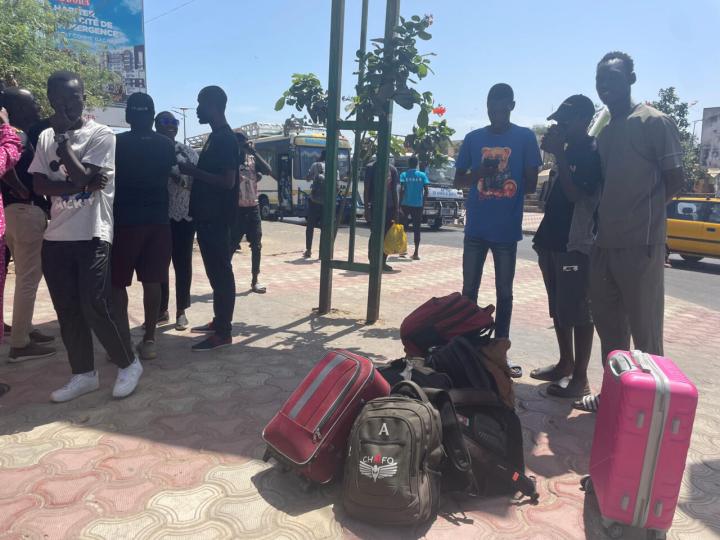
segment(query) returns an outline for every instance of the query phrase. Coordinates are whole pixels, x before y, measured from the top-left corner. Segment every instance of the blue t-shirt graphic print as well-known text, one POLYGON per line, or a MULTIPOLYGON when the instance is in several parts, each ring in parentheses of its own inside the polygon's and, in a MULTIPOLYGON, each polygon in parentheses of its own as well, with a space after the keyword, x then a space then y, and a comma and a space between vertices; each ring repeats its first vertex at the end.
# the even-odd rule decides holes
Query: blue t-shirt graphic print
POLYGON ((498 243, 516 242, 522 239, 522 219, 525 189, 524 172, 525 167, 539 167, 542 163, 540 152, 535 134, 529 129, 512 124, 506 132, 499 134, 494 133, 487 127, 473 131, 465 137, 456 161, 456 168, 461 171, 480 168, 485 160, 495 160, 498 165, 496 175, 481 179, 471 187, 467 203, 465 234, 470 237, 498 243))

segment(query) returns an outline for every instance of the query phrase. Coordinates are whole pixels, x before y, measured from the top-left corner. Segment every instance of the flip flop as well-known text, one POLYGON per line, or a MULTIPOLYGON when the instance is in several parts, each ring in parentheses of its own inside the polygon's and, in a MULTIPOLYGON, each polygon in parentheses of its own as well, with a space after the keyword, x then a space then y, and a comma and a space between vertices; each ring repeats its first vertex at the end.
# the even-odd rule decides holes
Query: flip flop
POLYGON ((554 383, 550 384, 546 390, 548 395, 561 398, 582 398, 591 394, 590 386, 586 384, 583 388, 577 390, 569 389, 571 382, 566 387, 559 385, 561 384, 554 383))
POLYGON ((508 360, 508 366, 510 373, 511 378, 521 378, 523 375, 523 367, 513 363, 508 360))
POLYGON ((556 365, 548 366, 541 368, 534 369, 530 374, 530 377, 537 380, 548 382, 555 382, 560 380, 569 375, 561 371, 556 363, 556 365))
POLYGON ((586 412, 595 413, 599 410, 600 394, 590 394, 584 396, 580 399, 572 403, 572 407, 578 410, 586 412))

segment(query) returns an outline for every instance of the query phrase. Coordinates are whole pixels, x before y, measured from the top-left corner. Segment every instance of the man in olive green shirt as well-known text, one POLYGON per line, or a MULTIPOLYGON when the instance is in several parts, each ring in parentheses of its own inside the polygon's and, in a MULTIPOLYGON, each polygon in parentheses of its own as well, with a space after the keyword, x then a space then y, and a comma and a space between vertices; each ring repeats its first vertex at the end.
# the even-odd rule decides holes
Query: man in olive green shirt
MULTIPOLYGON (((670 117, 649 106, 631 102, 631 87, 636 81, 633 60, 625 53, 613 52, 606 55, 597 66, 596 87, 600 98, 610 111, 611 120, 597 138, 603 176, 603 187, 598 209, 598 228, 596 241, 591 256, 591 299, 593 316, 602 345, 603 363, 612 350, 630 350, 630 337, 635 348, 654 354, 663 355, 664 271, 667 202, 683 187, 682 150, 678 128, 670 117)), ((598 405, 596 397, 588 396, 575 404, 579 409, 595 411, 598 405)))

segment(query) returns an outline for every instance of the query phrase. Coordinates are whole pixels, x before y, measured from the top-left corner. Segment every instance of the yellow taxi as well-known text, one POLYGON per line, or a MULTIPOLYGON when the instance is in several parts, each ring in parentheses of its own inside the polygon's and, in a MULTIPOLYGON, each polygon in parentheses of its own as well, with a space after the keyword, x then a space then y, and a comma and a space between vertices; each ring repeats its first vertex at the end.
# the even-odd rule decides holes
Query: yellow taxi
POLYGON ((709 196, 683 196, 673 199, 667 208, 667 247, 669 252, 678 254, 687 261, 696 262, 705 257, 720 258, 720 198, 709 196))

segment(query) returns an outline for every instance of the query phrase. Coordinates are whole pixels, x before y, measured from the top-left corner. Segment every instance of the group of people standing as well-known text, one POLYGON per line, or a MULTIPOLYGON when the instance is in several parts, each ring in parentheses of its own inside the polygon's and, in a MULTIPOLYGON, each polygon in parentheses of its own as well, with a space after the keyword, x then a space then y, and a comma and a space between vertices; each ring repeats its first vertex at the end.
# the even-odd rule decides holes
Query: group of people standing
MULTIPOLYGON (((682 189, 684 178, 679 130, 671 118, 647 105, 634 103, 630 91, 636 80, 633 58, 623 52, 611 52, 604 56, 596 67, 596 89, 612 118, 596 139, 587 133, 596 110, 591 99, 582 95, 571 95, 548 119, 554 122, 539 146, 555 157, 544 216, 533 242, 547 291, 550 315, 553 320, 560 354, 557 363, 531 372, 530 377, 552 383, 547 390, 549 395, 574 399, 573 407, 594 413, 599 407, 599 396, 591 394, 587 374, 595 327, 600 337, 603 362, 613 350, 629 350, 631 337, 634 347, 652 354, 663 355, 664 287, 663 279, 666 230, 666 204, 682 189)), ((496 338, 509 339, 517 245, 521 232, 524 195, 535 191, 541 158, 534 132, 509 122, 515 105, 512 87, 499 83, 491 88, 487 101, 490 125, 466 135, 456 162, 456 187, 469 187, 463 261, 463 294, 476 301, 488 251, 493 253, 497 302, 496 338)), ((511 374, 521 376, 521 367, 510 364, 511 374)))
MULTIPOLYGON (((109 128, 82 116, 85 103, 83 82, 76 74, 60 71, 48 78, 47 92, 54 114, 43 122, 31 93, 16 89, 5 90, 0 118, 0 164, 6 213, 0 208, 0 245, 6 239, 15 260, 17 276, 9 359, 15 361, 52 355, 51 338, 32 329, 32 313, 39 281, 44 274, 57 316, 73 375, 68 384, 51 394, 52 401, 66 401, 99 388, 91 338, 94 333, 119 371, 112 395, 123 398, 134 391, 143 372, 141 361, 156 358, 155 333, 158 322, 168 321, 170 261, 176 273, 176 330, 187 330, 192 276, 192 251, 195 234, 213 294, 214 320, 191 329, 209 336, 191 347, 194 352, 210 351, 230 345, 236 286, 230 258, 245 235, 252 249, 252 292, 265 293, 259 281, 262 231, 257 195, 258 175, 273 173, 244 134, 232 131, 224 115, 228 96, 218 86, 203 87, 198 96, 197 119, 213 129, 200 153, 176 141, 179 121, 167 111, 156 114, 152 97, 138 93, 128 98, 126 118, 131 130, 116 136, 109 128), (143 340, 134 348, 130 337, 127 290, 135 273, 142 284, 145 323, 143 340)), ((541 158, 540 147, 555 157, 544 217, 534 240, 559 347, 559 361, 529 374, 534 378, 550 382, 549 395, 576 399, 574 407, 593 412, 599 407, 599 397, 590 393, 587 374, 595 327, 601 339, 603 360, 613 349, 629 349, 631 336, 635 347, 653 354, 663 354, 665 207, 684 183, 680 134, 672 119, 649 106, 632 102, 631 89, 636 80, 633 60, 626 53, 611 52, 596 67, 596 89, 612 118, 596 140, 587 133, 596 111, 591 98, 573 94, 547 119, 555 122, 539 144, 533 132, 509 121, 516 102, 510 85, 493 85, 486 100, 490 125, 466 135, 456 161, 455 187, 469 188, 462 269, 464 295, 477 301, 487 255, 493 253, 497 302, 495 336, 509 347, 517 242, 522 238, 523 197, 536 189, 541 158)), ((412 157, 409 170, 400 175, 392 165, 378 189, 387 189, 386 230, 403 215, 415 228, 415 259, 419 259, 420 223, 429 181, 412 157)), ((322 220, 325 171, 324 152, 308 174, 313 183, 307 225, 305 258, 311 255, 313 230, 322 220)), ((379 213, 372 207, 376 165, 366 168, 364 200, 368 219, 379 213)), ((511 374, 522 376, 521 367, 510 364, 511 374)), ((0 263, 0 281, 4 281, 5 265, 0 263)))
POLYGON ((191 347, 194 352, 206 352, 230 345, 236 285, 230 258, 244 235, 248 238, 253 253, 251 291, 265 293, 259 282, 261 233, 256 187, 258 173, 272 173, 243 133, 234 133, 225 119, 227 96, 219 86, 208 86, 199 93, 197 112, 200 123, 210 124, 212 131, 200 153, 176 141, 179 121, 167 110, 156 115, 152 97, 139 92, 128 97, 126 115, 130 130, 116 136, 108 127, 83 117, 85 96, 83 80, 74 73, 61 71, 51 74, 46 89, 54 115, 41 122, 37 103, 29 91, 5 89, 2 105, 9 111, 0 115, 0 172, 9 218, 8 235, 4 235, 4 212, 0 212, 0 240, 7 237, 17 273, 10 362, 51 356, 56 350, 46 345, 52 338, 32 329, 32 313, 40 278, 45 276, 72 371, 71 381, 51 394, 51 400, 62 403, 99 388, 99 376, 95 368, 92 334, 96 336, 118 370, 112 394, 118 399, 133 393, 143 372, 142 361, 157 358, 155 334, 158 322, 168 321, 169 267, 172 261, 176 277, 176 330, 187 330, 192 276, 192 252, 195 235, 213 292, 214 319, 191 330, 209 336, 191 347), (143 286, 144 336, 135 347, 131 341, 127 290, 135 274, 143 286))

